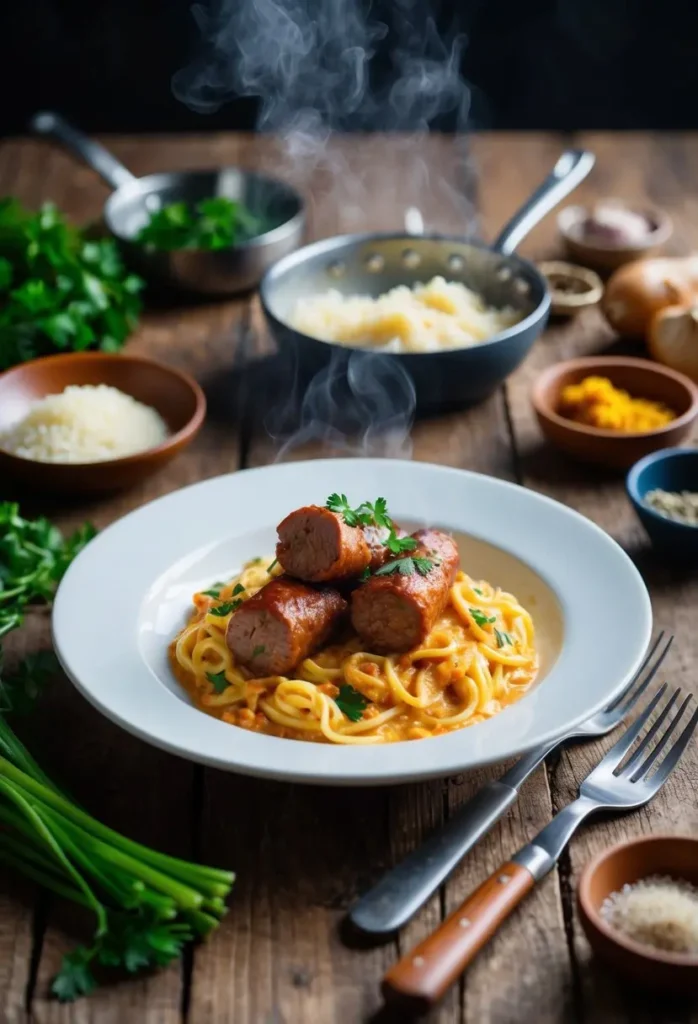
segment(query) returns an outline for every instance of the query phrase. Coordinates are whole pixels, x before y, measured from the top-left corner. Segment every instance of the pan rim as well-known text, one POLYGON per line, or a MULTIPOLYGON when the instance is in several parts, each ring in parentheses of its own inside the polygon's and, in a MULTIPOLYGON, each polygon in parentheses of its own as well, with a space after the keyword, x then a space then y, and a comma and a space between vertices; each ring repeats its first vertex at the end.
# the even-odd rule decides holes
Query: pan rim
POLYGON ((500 253, 481 239, 431 232, 415 236, 402 232, 361 232, 350 234, 336 235, 314 241, 298 248, 275 262, 264 274, 259 285, 259 299, 266 317, 275 325, 287 331, 292 331, 301 339, 323 345, 334 350, 384 355, 403 359, 445 357, 458 353, 479 351, 508 340, 522 333, 543 319, 549 311, 551 302, 550 293, 544 277, 533 262, 515 253, 506 254, 500 253), (277 278, 290 272, 296 263, 302 262, 306 257, 325 250, 329 252, 370 241, 389 241, 404 240, 407 244, 422 240, 453 243, 486 250, 518 265, 540 286, 541 298, 528 315, 512 326, 490 338, 473 345, 423 352, 385 352, 378 349, 346 345, 314 337, 300 331, 279 319, 272 309, 268 297, 269 290, 277 278))

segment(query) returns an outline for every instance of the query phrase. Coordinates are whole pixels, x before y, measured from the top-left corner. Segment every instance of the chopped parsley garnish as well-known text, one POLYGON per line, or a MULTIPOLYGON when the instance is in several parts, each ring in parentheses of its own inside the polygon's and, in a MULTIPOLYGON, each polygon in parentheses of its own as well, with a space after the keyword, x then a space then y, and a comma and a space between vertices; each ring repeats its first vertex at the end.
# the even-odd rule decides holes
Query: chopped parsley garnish
POLYGON ((483 592, 480 588, 474 587, 473 586, 473 591, 479 595, 479 596, 483 596, 483 592))
POLYGON ((257 645, 253 650, 252 654, 252 658, 256 658, 259 655, 265 652, 266 648, 264 645, 257 645))
POLYGON ((267 568, 267 573, 271 573, 272 571, 278 563, 278 559, 275 558, 272 562, 267 568))
POLYGON ((371 571, 369 566, 367 566, 362 572, 359 577, 361 580, 365 580, 369 578, 371 575, 371 571))
POLYGON ((355 722, 361 719, 363 712, 369 703, 368 699, 361 693, 349 684, 344 684, 340 687, 338 696, 335 698, 335 702, 339 708, 350 721, 355 722))
POLYGON ((353 527, 364 525, 372 525, 374 521, 373 514, 366 509, 365 505, 360 506, 356 509, 352 509, 345 494, 332 493, 328 498, 325 507, 331 511, 342 516, 346 525, 353 527))
POLYGON ((210 614, 216 616, 221 617, 229 614, 237 609, 242 603, 242 599, 237 599, 222 604, 210 609, 210 614))
POLYGON ((221 694, 229 685, 224 671, 217 673, 206 673, 207 678, 212 684, 216 693, 217 694, 221 694))
POLYGON ((407 537, 399 538, 396 533, 394 528, 391 528, 388 536, 384 543, 393 554, 400 554, 404 552, 412 550, 417 547, 417 541, 411 537, 407 537))
POLYGON ((387 537, 381 542, 395 555, 401 555, 416 548, 418 542, 412 537, 399 537, 396 525, 388 514, 386 498, 378 497, 375 502, 364 502, 355 509, 351 508, 346 495, 334 493, 328 497, 325 507, 343 517, 345 523, 350 527, 371 526, 388 531, 387 537))
POLYGON ((244 592, 246 588, 242 584, 238 583, 234 588, 231 595, 235 596, 244 592))
POLYGON ((507 645, 513 646, 514 640, 509 633, 498 630, 496 627, 494 631, 498 648, 501 648, 507 645))
POLYGON ((482 610, 470 608, 469 610, 473 619, 478 626, 482 628, 486 625, 496 621, 496 616, 488 617, 482 610))
POLYGON ((406 576, 412 575, 415 571, 421 575, 426 576, 433 566, 433 561, 429 559, 416 556, 414 557, 409 556, 402 558, 393 560, 386 563, 377 570, 374 575, 378 576, 383 575, 389 575, 396 573, 406 576))

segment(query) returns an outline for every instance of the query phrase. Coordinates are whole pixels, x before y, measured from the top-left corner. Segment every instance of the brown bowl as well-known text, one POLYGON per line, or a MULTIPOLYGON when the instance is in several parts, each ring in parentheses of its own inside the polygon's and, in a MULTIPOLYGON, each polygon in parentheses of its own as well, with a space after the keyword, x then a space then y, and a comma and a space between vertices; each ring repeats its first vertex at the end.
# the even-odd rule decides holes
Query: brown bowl
POLYGON ((676 446, 686 437, 698 415, 698 388, 690 379, 675 371, 647 360, 626 357, 598 356, 565 361, 552 366, 539 375, 532 390, 532 402, 542 431, 550 442, 573 457, 582 461, 597 463, 618 469, 626 469, 652 451, 676 446), (662 402, 677 413, 677 418, 664 426, 650 431, 634 433, 625 433, 582 425, 564 417, 557 412, 561 391, 566 385, 578 383, 591 375, 607 377, 614 386, 625 390, 633 396, 662 402))
POLYGON ((673 232, 673 225, 667 214, 656 208, 645 208, 626 206, 628 210, 641 214, 646 218, 650 226, 644 242, 630 245, 616 245, 585 241, 580 230, 581 223, 590 214, 590 210, 582 206, 569 206, 560 211, 558 218, 558 229, 564 241, 566 249, 571 258, 584 265, 598 270, 611 272, 622 265, 651 255, 664 245, 673 232))
POLYGON ((577 900, 581 923, 594 952, 616 970, 640 985, 652 988, 663 988, 695 996, 698 991, 698 955, 671 953, 638 943, 617 931, 605 921, 600 912, 604 900, 625 885, 653 875, 669 876, 698 886, 698 839, 678 836, 652 836, 618 844, 602 852, 587 865, 578 883, 577 900))
POLYGON ((173 368, 139 356, 85 352, 44 357, 21 364, 0 375, 0 434, 20 420, 35 402, 49 395, 61 393, 67 386, 107 384, 154 408, 166 422, 171 433, 161 445, 129 456, 100 462, 80 463, 48 463, 20 457, 0 448, 0 480, 9 475, 34 489, 70 495, 107 493, 133 486, 163 466, 188 445, 199 431, 205 417, 206 403, 202 390, 191 377, 173 368))

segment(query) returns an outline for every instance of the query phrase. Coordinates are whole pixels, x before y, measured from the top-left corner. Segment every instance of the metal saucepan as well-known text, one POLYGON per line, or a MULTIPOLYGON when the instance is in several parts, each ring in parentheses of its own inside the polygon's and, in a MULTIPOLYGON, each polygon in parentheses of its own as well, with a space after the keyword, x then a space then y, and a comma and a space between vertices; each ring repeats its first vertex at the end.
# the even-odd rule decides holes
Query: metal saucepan
POLYGON ((547 322, 550 300, 545 280, 534 264, 512 253, 529 231, 585 178, 595 162, 592 152, 573 150, 564 152, 547 178, 509 222, 492 245, 450 236, 395 234, 367 234, 333 237, 306 246, 278 261, 264 276, 259 292, 266 318, 282 352, 294 353, 303 376, 315 373, 332 360, 354 364, 359 352, 375 354, 380 350, 350 348, 310 337, 287 325, 296 301, 335 289, 343 293, 377 296, 398 285, 412 285, 440 275, 463 284, 481 294, 488 305, 500 308, 509 306, 526 313, 520 323, 473 347, 426 353, 386 353, 385 359, 398 360, 414 381, 417 409, 423 413, 470 405, 489 396, 522 361, 547 322))
POLYGON ((298 193, 284 182, 233 167, 208 170, 153 174, 137 179, 102 146, 84 135, 53 112, 40 112, 31 119, 30 126, 34 132, 58 140, 95 170, 115 191, 106 202, 103 214, 106 225, 122 245, 129 263, 151 281, 206 294, 229 294, 255 287, 269 266, 295 249, 302 239, 305 219, 303 201, 298 193), (252 213, 262 217, 271 226, 263 234, 232 248, 211 251, 183 250, 168 252, 149 251, 133 240, 152 214, 167 204, 178 201, 195 203, 203 199, 222 196, 244 203, 252 213))

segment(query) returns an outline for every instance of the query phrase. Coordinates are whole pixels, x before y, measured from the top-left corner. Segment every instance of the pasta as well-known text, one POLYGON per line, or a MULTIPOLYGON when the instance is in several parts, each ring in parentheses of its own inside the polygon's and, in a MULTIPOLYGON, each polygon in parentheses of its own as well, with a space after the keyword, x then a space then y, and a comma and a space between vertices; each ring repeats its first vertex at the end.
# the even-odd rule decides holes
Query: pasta
POLYGON ((514 596, 458 571, 447 606, 422 645, 403 655, 380 655, 362 650, 359 638, 351 632, 302 661, 292 676, 255 677, 251 671, 237 664, 225 641, 226 626, 236 604, 252 596, 281 571, 256 558, 230 581, 194 595, 194 615, 169 647, 173 671, 198 708, 233 725, 276 736, 349 745, 375 744, 436 736, 486 720, 520 698, 534 682, 538 669, 533 620, 514 596))

